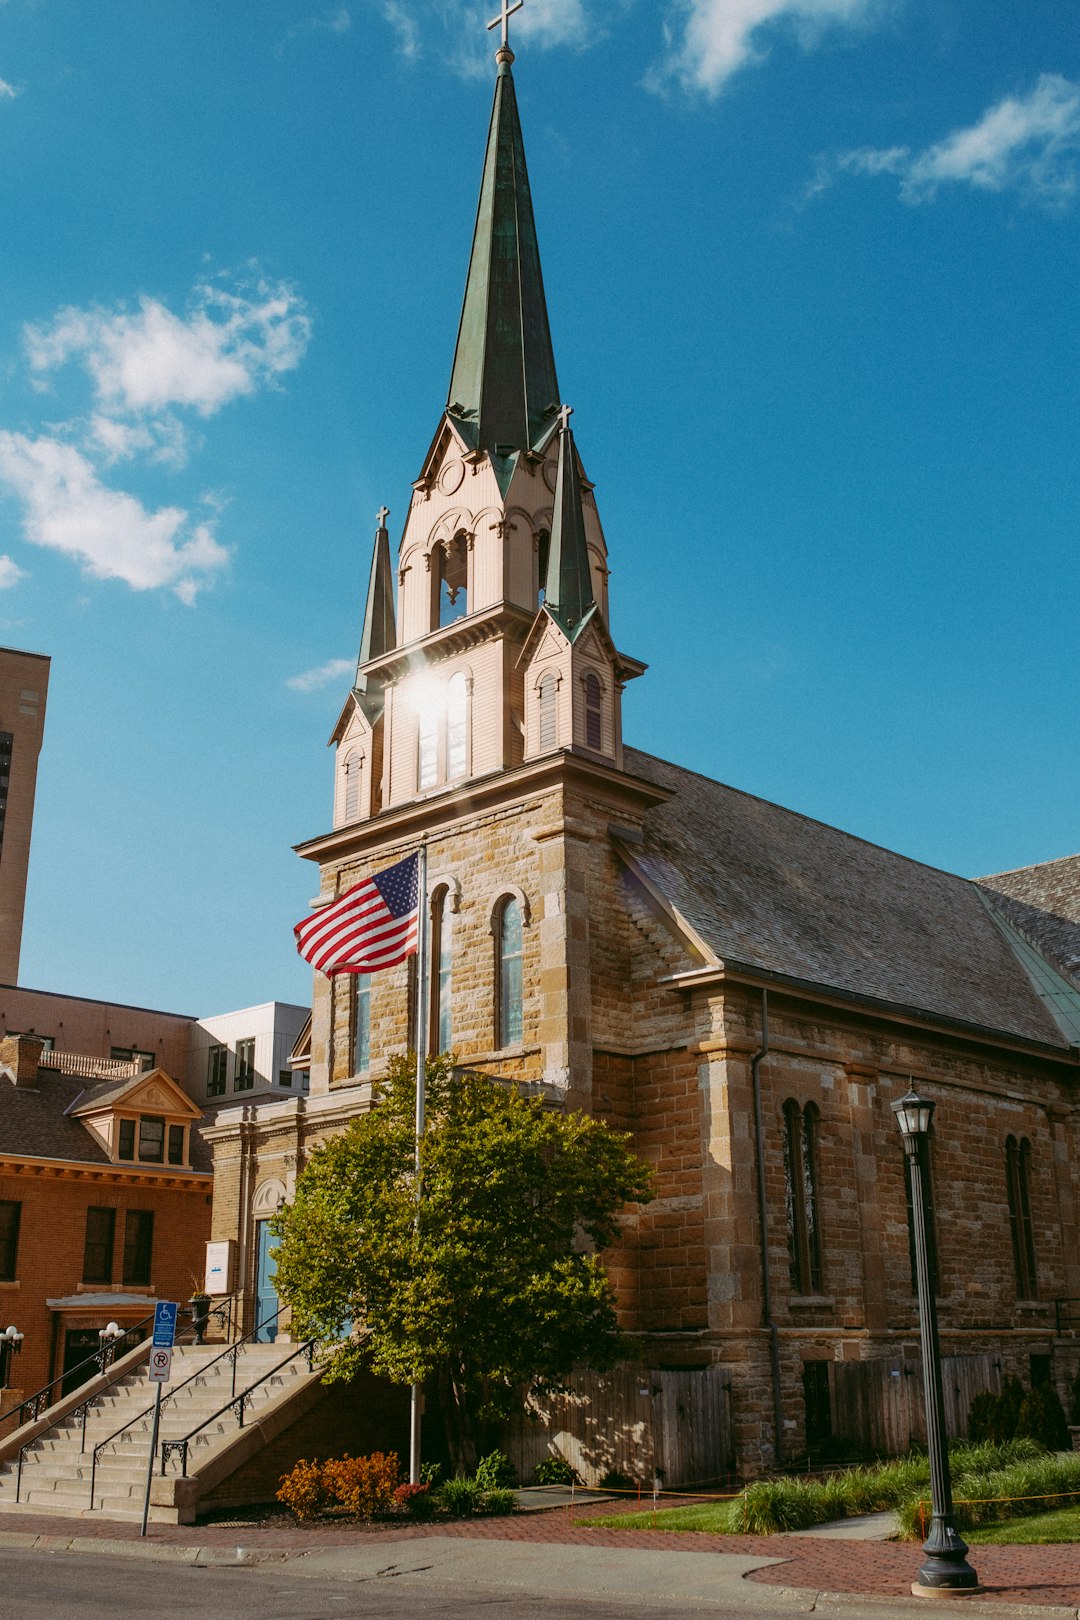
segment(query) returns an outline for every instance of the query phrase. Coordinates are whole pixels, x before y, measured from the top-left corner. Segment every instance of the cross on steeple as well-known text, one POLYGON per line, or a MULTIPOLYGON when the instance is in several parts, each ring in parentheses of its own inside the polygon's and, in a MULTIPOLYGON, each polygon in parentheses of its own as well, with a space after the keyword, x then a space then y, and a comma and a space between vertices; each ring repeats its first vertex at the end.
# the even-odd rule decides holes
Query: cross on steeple
POLYGON ((518 0, 513 4, 509 4, 507 0, 501 0, 501 13, 486 25, 489 31, 501 25, 502 31, 501 45, 503 49, 509 49, 509 20, 511 16, 522 8, 525 0, 518 0))
POLYGON ((573 413, 573 408, 565 404, 560 409, 558 413, 558 418, 560 426, 560 430, 564 433, 569 430, 570 418, 573 413))
POLYGON ((390 510, 383 505, 377 513, 378 525, 380 529, 385 528, 386 524, 386 520, 390 514, 390 510))

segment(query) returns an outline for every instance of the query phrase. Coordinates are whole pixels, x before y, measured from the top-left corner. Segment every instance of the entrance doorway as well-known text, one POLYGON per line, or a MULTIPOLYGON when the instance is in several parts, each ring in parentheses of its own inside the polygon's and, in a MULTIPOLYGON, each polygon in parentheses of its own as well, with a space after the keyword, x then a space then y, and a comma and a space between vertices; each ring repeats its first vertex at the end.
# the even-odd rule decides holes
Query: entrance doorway
POLYGON ((100 1364, 92 1362, 82 1368, 78 1366, 101 1349, 101 1339, 97 1329, 78 1328, 66 1330, 64 1336, 62 1397, 70 1394, 84 1382, 98 1373, 100 1364))
POLYGON ((276 1315, 280 1303, 274 1284, 276 1273, 276 1259, 271 1252, 277 1240, 270 1231, 270 1221, 256 1221, 256 1342, 268 1343, 276 1341, 277 1331, 276 1315))

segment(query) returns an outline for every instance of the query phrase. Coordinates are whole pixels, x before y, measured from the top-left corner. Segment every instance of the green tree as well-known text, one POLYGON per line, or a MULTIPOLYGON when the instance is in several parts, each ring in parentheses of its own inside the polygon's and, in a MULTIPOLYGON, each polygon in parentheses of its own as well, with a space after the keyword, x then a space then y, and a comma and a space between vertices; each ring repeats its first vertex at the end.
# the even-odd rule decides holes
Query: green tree
POLYGON ((333 1350, 328 1377, 348 1377, 363 1364, 400 1385, 436 1378, 455 1467, 473 1467, 488 1424, 509 1416, 528 1384, 556 1389, 576 1363, 608 1368, 625 1352, 610 1285, 599 1254, 617 1238, 620 1209, 651 1198, 649 1168, 629 1151, 626 1137, 584 1114, 556 1110, 514 1088, 474 1074, 453 1074, 448 1058, 430 1060, 426 1080, 427 1129, 423 1139, 419 1198, 414 1163, 415 1064, 406 1056, 394 1061, 372 1110, 317 1150, 298 1181, 295 1200, 279 1214, 277 1287, 300 1329, 332 1345, 352 1322, 367 1329, 333 1350))

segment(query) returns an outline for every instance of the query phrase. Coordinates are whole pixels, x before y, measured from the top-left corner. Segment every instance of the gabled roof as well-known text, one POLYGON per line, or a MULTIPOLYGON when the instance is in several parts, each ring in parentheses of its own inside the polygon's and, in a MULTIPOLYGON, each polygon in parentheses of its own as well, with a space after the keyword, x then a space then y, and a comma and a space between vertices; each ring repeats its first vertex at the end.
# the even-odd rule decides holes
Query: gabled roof
POLYGON ((549 430, 560 401, 522 133, 511 66, 512 52, 498 52, 498 72, 470 262, 446 413, 470 449, 488 451, 505 495, 518 453, 537 449, 549 430))
MULTIPOLYGON (((90 1130, 75 1116, 74 1105, 88 1093, 83 1079, 40 1070, 36 1087, 0 1084, 0 1153, 16 1157, 110 1166, 109 1156, 90 1130)), ((208 1173, 212 1168, 212 1157, 197 1125, 193 1123, 190 1134, 190 1161, 192 1169, 208 1173)), ((99 1095, 116 1092, 116 1084, 90 1088, 99 1095)), ((143 1169, 147 1166, 113 1165, 113 1170, 143 1169)), ((201 1117, 187 1098, 194 1119, 201 1117)))
POLYGON ((989 893, 996 908, 1074 980, 1080 984, 1080 858, 1079 854, 979 879, 980 887, 989 893))
POLYGON ((160 1067, 129 1079, 84 1088, 69 1106, 70 1115, 78 1117, 121 1105, 126 1109, 142 1109, 186 1116, 190 1119, 200 1118, 200 1110, 176 1082, 160 1067))
POLYGON ((564 421, 560 437, 556 485, 545 584, 544 604, 570 641, 574 641, 590 618, 599 614, 594 597, 582 502, 581 483, 582 473, 569 421, 564 421))
POLYGON ((672 799, 647 814, 643 843, 630 857, 721 961, 1005 1036, 1068 1050, 1070 1042, 971 881, 928 866, 636 750, 625 749, 625 769, 672 791, 672 799))

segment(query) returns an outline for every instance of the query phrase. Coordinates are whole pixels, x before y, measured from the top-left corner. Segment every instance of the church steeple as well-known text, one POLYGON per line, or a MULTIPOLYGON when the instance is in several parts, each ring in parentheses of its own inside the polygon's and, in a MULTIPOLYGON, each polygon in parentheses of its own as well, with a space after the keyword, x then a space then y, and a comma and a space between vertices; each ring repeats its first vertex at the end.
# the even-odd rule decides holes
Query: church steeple
POLYGON ((390 512, 384 506, 379 513, 379 526, 376 533, 354 689, 364 709, 381 708, 381 688, 364 673, 365 665, 389 652, 396 645, 396 635, 389 536, 384 523, 390 512))
POLYGON ((582 501, 580 464, 569 423, 570 409, 564 406, 562 413, 558 465, 546 576, 545 605, 570 641, 575 640, 595 604, 582 501))
POLYGON ((471 257, 449 393, 448 415, 471 449, 490 453, 504 489, 512 471, 512 459, 518 452, 537 449, 548 434, 560 401, 526 161, 511 64, 514 55, 505 44, 497 53, 498 72, 471 257))

